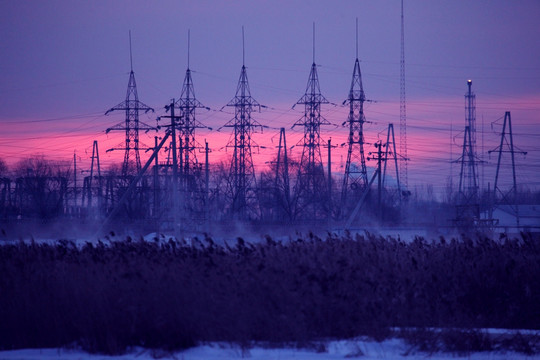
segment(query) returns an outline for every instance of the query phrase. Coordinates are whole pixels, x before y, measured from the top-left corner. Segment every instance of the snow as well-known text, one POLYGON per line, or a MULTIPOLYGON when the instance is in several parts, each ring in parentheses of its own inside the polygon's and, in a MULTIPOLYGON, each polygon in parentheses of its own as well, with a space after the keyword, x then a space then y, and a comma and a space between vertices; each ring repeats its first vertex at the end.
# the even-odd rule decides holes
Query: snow
POLYGON ((9 351, 0 351, 0 359, 13 360, 45 360, 52 359, 75 360, 109 360, 114 359, 131 360, 175 359, 182 360, 218 360, 241 359, 245 358, 255 360, 284 360, 288 359, 303 360, 366 359, 405 359, 412 360, 429 359, 436 360, 449 359, 492 360, 523 360, 540 359, 540 355, 530 356, 510 352, 506 353, 490 352, 475 353, 460 356, 450 353, 439 353, 430 355, 425 353, 419 353, 405 354, 410 349, 402 340, 392 339, 381 342, 358 340, 348 340, 328 342, 325 349, 318 351, 314 349, 304 349, 282 348, 269 349, 260 347, 254 347, 243 351, 240 347, 228 344, 214 343, 203 345, 184 351, 172 353, 156 350, 136 348, 131 353, 121 356, 92 355, 79 350, 59 349, 25 349, 9 351))

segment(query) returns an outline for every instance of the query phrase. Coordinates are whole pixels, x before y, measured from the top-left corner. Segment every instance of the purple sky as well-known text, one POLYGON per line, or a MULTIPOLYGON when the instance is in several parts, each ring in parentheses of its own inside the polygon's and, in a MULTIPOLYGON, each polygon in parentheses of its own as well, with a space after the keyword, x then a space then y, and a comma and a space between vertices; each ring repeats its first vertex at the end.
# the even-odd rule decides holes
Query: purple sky
MULTIPOLYGON (((128 30, 132 31, 133 61, 140 100, 156 109, 156 115, 141 115, 141 120, 152 125, 166 103, 179 96, 187 62, 187 31, 191 31, 191 66, 197 99, 214 110, 218 110, 234 96, 242 62, 241 26, 245 27, 246 63, 253 98, 271 108, 253 117, 270 128, 263 135, 255 134, 253 139, 262 145, 277 145, 280 127, 286 127, 288 144, 294 145, 301 137, 301 129, 290 131, 291 125, 302 116, 301 107, 291 111, 291 106, 303 95, 312 60, 312 23, 316 23, 315 56, 323 95, 338 106, 348 95, 355 56, 355 18, 359 23, 359 55, 366 97, 376 102, 366 104, 366 141, 371 144, 384 134, 389 123, 394 123, 399 136, 400 0, 354 0, 326 1, 290 0, 252 1, 1 1, 0 7, 0 157, 11 163, 39 152, 54 159, 69 159, 75 150, 83 166, 89 162, 93 140, 99 140, 101 161, 106 165, 122 155, 104 152, 122 141, 122 134, 105 134, 105 129, 123 120, 122 114, 103 116, 104 112, 124 99, 129 74, 129 53, 128 30)), ((505 0, 405 0, 405 22, 409 180, 410 186, 434 183, 437 189, 443 189, 450 173, 458 181, 458 165, 450 166, 450 158, 456 159, 461 151, 466 80, 471 78, 477 98, 477 124, 479 146, 484 138, 484 151, 498 146, 501 121, 505 111, 512 111, 514 143, 529 154, 525 157, 517 155, 518 181, 530 187, 540 188, 540 26, 540 2, 536 0, 509 1, 505 0)), ((217 160, 228 155, 222 149, 230 133, 229 128, 218 132, 200 131, 200 143, 206 138, 214 150, 212 159, 217 160)), ((197 119, 216 130, 232 118, 231 109, 201 113, 197 119)), ((336 126, 322 129, 322 140, 340 144, 346 140, 347 130, 336 126)), ((346 120, 347 108, 328 105, 323 112, 327 119, 338 126, 346 120)), ((270 147, 252 155, 260 170, 276 153, 270 147)), ((493 153, 484 167, 483 183, 493 182, 496 158, 493 153)), ((336 173, 342 170, 345 149, 337 148, 333 158, 336 173)), ((140 139, 149 145, 153 144, 153 133, 140 139)))

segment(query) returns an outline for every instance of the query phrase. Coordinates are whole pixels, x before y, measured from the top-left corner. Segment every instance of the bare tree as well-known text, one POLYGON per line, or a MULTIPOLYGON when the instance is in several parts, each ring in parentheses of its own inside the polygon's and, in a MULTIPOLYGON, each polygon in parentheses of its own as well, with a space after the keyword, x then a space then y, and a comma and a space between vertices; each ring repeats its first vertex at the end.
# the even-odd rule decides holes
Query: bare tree
POLYGON ((45 158, 42 154, 26 158, 16 163, 13 170, 16 177, 16 182, 15 199, 19 214, 23 216, 36 216, 42 219, 48 219, 63 214, 67 202, 68 181, 71 170, 69 162, 54 162, 45 158))
POLYGON ((0 177, 4 177, 6 176, 8 171, 8 167, 5 161, 1 158, 0 159, 0 177))

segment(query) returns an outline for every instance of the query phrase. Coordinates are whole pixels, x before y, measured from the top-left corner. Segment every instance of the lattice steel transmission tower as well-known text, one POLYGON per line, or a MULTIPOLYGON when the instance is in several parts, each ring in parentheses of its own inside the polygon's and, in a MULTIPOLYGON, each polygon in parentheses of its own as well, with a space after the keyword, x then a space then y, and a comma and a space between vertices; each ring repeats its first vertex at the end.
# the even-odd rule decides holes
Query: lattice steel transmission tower
POLYGON ((465 95, 465 117, 466 123, 463 142, 462 155, 457 161, 461 163, 460 177, 458 193, 457 215, 454 223, 459 227, 465 228, 478 225, 480 217, 479 194, 479 185, 477 163, 479 162, 476 153, 476 140, 475 95, 472 91, 472 80, 467 80, 468 91, 465 95))
POLYGON ((83 187, 82 206, 85 207, 85 199, 88 213, 91 213, 91 208, 96 206, 93 202, 93 195, 95 191, 97 198, 97 210, 96 215, 100 216, 99 212, 102 210, 103 190, 103 179, 101 173, 100 156, 99 158, 98 142, 94 139, 91 159, 90 174, 88 177, 84 178, 83 187), (94 171, 94 167, 96 167, 97 176, 95 175, 94 171))
POLYGON ((155 128, 139 121, 139 112, 144 111, 145 113, 150 111, 154 112, 154 109, 139 101, 133 68, 131 41, 131 31, 129 35, 130 49, 130 64, 131 68, 126 97, 124 101, 109 110, 104 114, 106 115, 113 111, 125 111, 125 121, 118 124, 106 130, 107 133, 111 131, 125 131, 125 142, 123 146, 106 150, 108 152, 114 150, 124 150, 125 152, 121 175, 125 176, 140 172, 141 168, 141 164, 139 152, 139 130, 154 130, 155 128))
POLYGON ((276 220, 283 220, 284 217, 287 220, 292 220, 292 203, 290 193, 289 170, 288 152, 286 140, 285 128, 280 128, 280 135, 276 165, 275 173, 274 188, 276 207, 280 210, 276 215, 276 220), (280 216, 282 212, 285 216, 280 216))
POLYGON ((178 131, 179 143, 178 149, 180 162, 179 167, 180 190, 185 193, 185 200, 188 204, 196 193, 200 193, 202 184, 201 181, 202 165, 198 162, 196 154, 198 149, 204 148, 196 142, 195 135, 196 128, 207 128, 196 120, 196 113, 197 109, 209 109, 196 99, 193 83, 191 76, 189 56, 190 38, 188 31, 188 64, 184 80, 180 98, 175 102, 175 106, 179 109, 179 114, 180 120, 176 127, 178 131))
POLYGON ((487 152, 490 154, 493 152, 498 152, 498 158, 493 193, 492 195, 495 206, 508 205, 516 218, 516 224, 518 228, 520 226, 519 209, 517 202, 517 186, 515 164, 515 153, 526 155, 527 152, 515 150, 514 147, 511 118, 511 113, 508 111, 505 112, 504 121, 501 137, 500 145, 495 149, 487 152), (510 153, 511 157, 512 185, 507 191, 503 191, 500 186, 499 179, 502 157, 502 153, 510 153))
POLYGON ((301 159, 294 192, 295 198, 295 216, 299 216, 310 219, 315 219, 326 218, 327 208, 326 210, 327 198, 327 187, 326 182, 320 149, 320 129, 321 125, 327 125, 331 124, 321 115, 321 104, 329 104, 328 100, 321 94, 317 71, 317 66, 315 62, 315 43, 314 26, 313 29, 313 60, 305 94, 299 99, 295 105, 304 105, 304 116, 296 122, 293 126, 304 126, 304 135, 300 143, 303 147, 301 159))
MULTIPOLYGON (((472 91, 472 80, 468 80, 467 83, 468 87, 468 91, 465 95, 465 110, 466 126, 470 127, 471 137, 471 143, 472 153, 476 159, 476 95, 472 91)), ((478 178, 477 178, 475 183, 478 183, 478 178)), ((478 176, 477 169, 476 171, 477 177, 478 176)))
POLYGON ((347 158, 342 188, 342 195, 341 200, 343 207, 346 203, 348 198, 348 194, 359 195, 364 191, 368 184, 364 146, 363 124, 366 122, 363 107, 366 98, 364 93, 358 55, 358 18, 356 21, 356 58, 353 71, 353 75, 350 89, 348 99, 343 102, 343 104, 349 103, 349 113, 347 121, 343 124, 349 124, 348 149, 347 158))
POLYGON ((468 90, 465 96, 465 115, 466 125, 461 163, 460 179, 459 192, 465 196, 468 201, 473 201, 478 202, 479 185, 476 149, 476 97, 472 90, 472 80, 467 80, 468 90))
POLYGON ((407 194, 408 184, 408 174, 407 163, 408 159, 407 148, 406 113, 406 97, 405 74, 405 59, 404 26, 404 11, 403 0, 401 0, 401 42, 400 65, 400 142, 399 146, 400 150, 400 155, 401 177, 400 182, 405 191, 404 194, 407 194))
POLYGON ((226 106, 235 107, 235 117, 223 126, 234 128, 234 137, 227 146, 232 147, 234 150, 231 162, 229 175, 231 184, 231 191, 232 199, 230 211, 232 216, 238 219, 258 218, 260 214, 258 201, 256 197, 256 181, 251 151, 252 143, 252 135, 257 127, 262 126, 250 116, 256 108, 260 111, 261 105, 251 96, 245 63, 244 36, 244 31, 242 27, 243 55, 243 62, 235 96, 226 106))

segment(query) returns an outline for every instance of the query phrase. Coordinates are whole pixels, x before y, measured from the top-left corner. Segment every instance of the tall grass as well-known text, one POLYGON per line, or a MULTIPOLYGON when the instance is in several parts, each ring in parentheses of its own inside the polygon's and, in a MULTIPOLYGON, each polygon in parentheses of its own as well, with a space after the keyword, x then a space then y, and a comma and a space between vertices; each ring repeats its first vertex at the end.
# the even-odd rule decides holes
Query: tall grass
MULTIPOLYGON (((0 246, 0 349, 35 347, 55 347, 77 344, 92 352, 120 354, 133 345, 170 350, 184 349, 203 341, 306 343, 319 339, 345 338, 363 335, 384 339, 393 327, 500 328, 540 329, 540 239, 524 233, 520 239, 490 239, 482 237, 432 241, 417 238, 411 243, 368 235, 344 236, 328 235, 324 240, 311 234, 284 243, 274 241, 268 235, 263 243, 251 244, 238 237, 233 245, 218 246, 208 237, 201 240, 195 239, 192 246, 174 240, 150 242, 126 240, 117 242, 90 244, 79 247, 70 242, 61 241, 54 245, 27 243, 0 246)), ((447 333, 445 342, 454 339, 447 333)))

